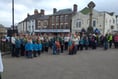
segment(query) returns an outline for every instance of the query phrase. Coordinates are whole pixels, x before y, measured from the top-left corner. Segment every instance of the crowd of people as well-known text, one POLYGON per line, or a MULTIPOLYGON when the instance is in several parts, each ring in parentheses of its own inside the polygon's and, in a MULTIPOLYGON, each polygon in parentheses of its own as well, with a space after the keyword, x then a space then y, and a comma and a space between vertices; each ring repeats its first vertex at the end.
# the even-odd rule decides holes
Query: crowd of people
POLYGON ((77 33, 73 34, 68 33, 64 34, 41 34, 37 35, 33 34, 35 35, 21 34, 17 35, 15 34, 11 37, 11 41, 12 47, 11 55, 14 57, 26 56, 27 58, 31 58, 35 57, 40 56, 41 53, 45 52, 49 52, 49 50, 51 50, 50 52, 54 55, 59 55, 60 53, 64 53, 65 51, 68 52, 69 55, 73 55, 77 53, 77 51, 87 50, 91 49, 95 50, 98 47, 103 47, 104 50, 108 50, 107 49, 112 47, 117 48, 118 48, 118 35, 117 33, 113 35, 113 34, 100 35, 96 34, 90 34, 88 35, 84 33, 77 33))

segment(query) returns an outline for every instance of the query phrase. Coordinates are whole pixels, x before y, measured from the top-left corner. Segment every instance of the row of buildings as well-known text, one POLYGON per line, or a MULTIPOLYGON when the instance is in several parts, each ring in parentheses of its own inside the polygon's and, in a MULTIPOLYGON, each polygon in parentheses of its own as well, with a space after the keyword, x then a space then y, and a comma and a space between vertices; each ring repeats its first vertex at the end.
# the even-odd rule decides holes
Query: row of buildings
POLYGON ((5 35, 7 34, 7 29, 8 28, 4 27, 4 25, 0 24, 0 38, 5 35))
MULTIPOLYGON (((90 18, 89 19, 90 9, 87 7, 86 7, 83 9, 79 11, 78 12, 78 7, 75 3, 73 6, 73 9, 64 9, 58 10, 55 8, 53 8, 53 13, 49 15, 45 15, 45 10, 41 9, 40 12, 36 9, 35 8, 34 13, 33 15, 27 14, 27 17, 22 21, 18 23, 18 27, 17 28, 19 33, 66 33, 73 32, 71 33, 80 32, 83 30, 86 31, 89 26, 89 22, 90 18)), ((99 11, 93 9, 92 22, 92 27, 93 27, 95 31, 96 29, 100 31, 102 34, 111 33, 118 30, 118 16, 114 14, 116 13, 111 12, 110 14, 110 12, 102 11, 103 12, 99 11)))

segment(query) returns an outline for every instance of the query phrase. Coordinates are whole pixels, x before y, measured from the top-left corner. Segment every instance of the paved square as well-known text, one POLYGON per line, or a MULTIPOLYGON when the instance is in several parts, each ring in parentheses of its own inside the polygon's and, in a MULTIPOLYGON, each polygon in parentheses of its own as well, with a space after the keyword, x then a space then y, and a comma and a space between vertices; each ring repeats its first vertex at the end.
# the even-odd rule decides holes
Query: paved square
POLYGON ((89 50, 77 51, 79 52, 75 55, 69 56, 71 55, 67 55, 67 52, 63 54, 57 55, 46 54, 42 54, 41 56, 36 58, 30 59, 24 58, 26 57, 12 58, 12 57, 8 55, 3 57, 4 68, 4 72, 2 74, 3 79, 118 79, 118 49, 114 49, 114 48, 106 50, 106 52, 103 48, 99 48, 95 50, 89 50))

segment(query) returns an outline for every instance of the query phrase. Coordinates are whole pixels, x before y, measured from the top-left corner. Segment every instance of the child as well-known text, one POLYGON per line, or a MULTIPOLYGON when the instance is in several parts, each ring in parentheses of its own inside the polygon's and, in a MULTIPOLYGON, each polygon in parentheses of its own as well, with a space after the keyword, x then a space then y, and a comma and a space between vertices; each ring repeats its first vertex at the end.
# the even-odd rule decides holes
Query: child
POLYGON ((26 46, 25 44, 25 49, 27 53, 26 55, 28 58, 32 58, 33 47, 32 40, 30 37, 27 41, 26 46))
POLYGON ((42 50, 42 44, 40 40, 38 40, 38 53, 39 57, 42 50))
POLYGON ((71 39, 69 39, 68 45, 69 55, 72 55, 73 53, 73 44, 71 39))
POLYGON ((34 41, 33 48, 33 56, 36 57, 37 57, 38 47, 38 45, 36 41, 34 41))
POLYGON ((55 40, 56 48, 56 53, 59 54, 60 52, 60 50, 61 46, 59 40, 57 40, 56 42, 55 40))

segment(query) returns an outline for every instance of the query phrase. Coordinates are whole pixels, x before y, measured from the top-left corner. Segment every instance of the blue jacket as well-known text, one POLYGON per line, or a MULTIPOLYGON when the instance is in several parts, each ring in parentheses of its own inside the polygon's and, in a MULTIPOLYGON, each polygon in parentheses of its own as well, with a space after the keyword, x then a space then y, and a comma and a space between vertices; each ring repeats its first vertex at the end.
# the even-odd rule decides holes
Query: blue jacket
POLYGON ((69 41, 68 44, 68 46, 72 46, 72 41, 69 41))
POLYGON ((84 39, 82 37, 79 42, 79 44, 83 45, 84 43, 84 39))
POLYGON ((44 47, 49 47, 49 42, 44 42, 44 47))
POLYGON ((21 43, 24 47, 27 41, 24 39, 19 39, 21 40, 21 43))
POLYGON ((84 45, 89 45, 89 40, 84 39, 86 40, 84 40, 84 45))
POLYGON ((42 48, 42 44, 40 44, 42 43, 38 44, 38 50, 40 50, 41 52, 42 48))
POLYGON ((55 50, 56 50, 56 44, 54 43, 52 43, 52 49, 55 50))
POLYGON ((28 42, 27 44, 26 42, 25 49, 27 51, 33 51, 33 44, 28 42))
POLYGON ((15 46, 16 48, 20 48, 21 47, 21 43, 20 39, 16 39, 15 42, 15 46))
POLYGON ((34 51, 38 51, 38 44, 33 44, 33 49, 34 51))

